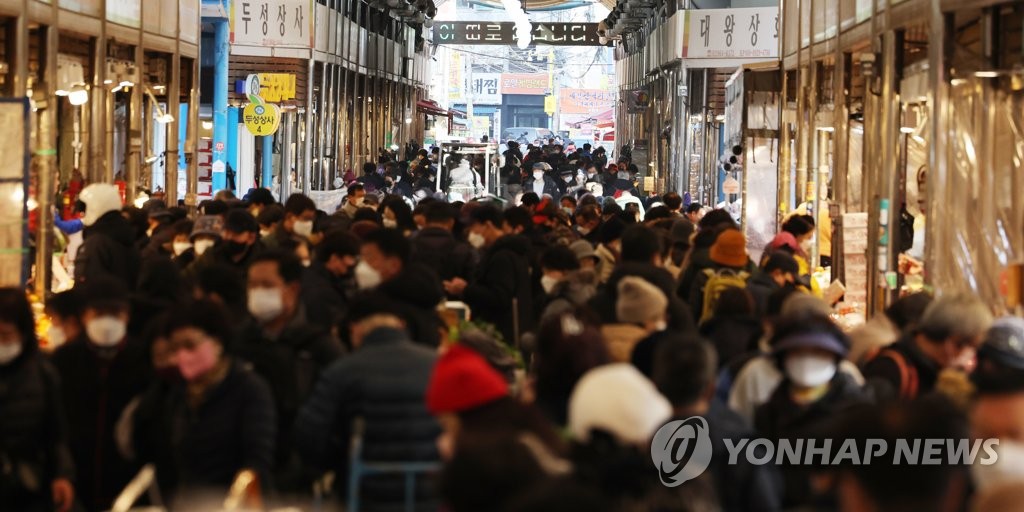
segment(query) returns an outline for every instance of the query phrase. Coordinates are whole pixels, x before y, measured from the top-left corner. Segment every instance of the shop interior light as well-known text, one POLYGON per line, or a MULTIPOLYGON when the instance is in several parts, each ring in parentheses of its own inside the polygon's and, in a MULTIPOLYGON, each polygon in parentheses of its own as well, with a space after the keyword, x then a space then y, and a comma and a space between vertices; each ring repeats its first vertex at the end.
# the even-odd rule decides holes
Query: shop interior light
POLYGON ((173 123, 175 119, 174 116, 165 111, 161 105, 156 99, 151 89, 147 86, 145 89, 145 93, 148 97, 156 110, 156 114, 155 119, 158 123, 165 124, 173 123))
POLYGON ((835 131, 835 128, 832 126, 821 126, 817 127, 817 130, 822 132, 831 133, 835 131))
POLYGON ((86 104, 89 99, 89 95, 88 91, 84 86, 84 84, 80 84, 73 87, 68 95, 69 102, 75 106, 80 106, 86 104))
POLYGON ((149 198, 148 194, 144 191, 140 191, 137 196, 133 202, 134 206, 141 209, 149 198))
POLYGON ((213 126, 213 125, 212 121, 202 121, 201 124, 203 129, 206 130, 212 130, 213 126))
POLYGON ((905 126, 900 128, 900 132, 906 134, 912 134, 916 131, 914 127, 905 126))
POLYGON ((997 78, 1001 74, 997 71, 978 71, 973 75, 979 78, 997 78))
POLYGON ((411 124, 412 122, 412 118, 407 117, 406 119, 405 117, 405 124, 411 124))
POLYGON ((963 85, 967 83, 967 80, 963 78, 953 78, 950 83, 954 86, 958 86, 963 85))

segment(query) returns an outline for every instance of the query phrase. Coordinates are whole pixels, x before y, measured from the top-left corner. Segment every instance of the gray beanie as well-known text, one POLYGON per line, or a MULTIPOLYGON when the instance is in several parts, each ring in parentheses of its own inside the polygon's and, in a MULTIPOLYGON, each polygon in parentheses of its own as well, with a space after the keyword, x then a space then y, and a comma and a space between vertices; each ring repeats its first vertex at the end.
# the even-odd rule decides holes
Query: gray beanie
POLYGON ((619 322, 631 324, 644 324, 650 321, 663 319, 668 305, 668 301, 664 293, 657 287, 641 278, 633 276, 627 276, 620 280, 617 287, 618 295, 616 306, 616 313, 619 322))

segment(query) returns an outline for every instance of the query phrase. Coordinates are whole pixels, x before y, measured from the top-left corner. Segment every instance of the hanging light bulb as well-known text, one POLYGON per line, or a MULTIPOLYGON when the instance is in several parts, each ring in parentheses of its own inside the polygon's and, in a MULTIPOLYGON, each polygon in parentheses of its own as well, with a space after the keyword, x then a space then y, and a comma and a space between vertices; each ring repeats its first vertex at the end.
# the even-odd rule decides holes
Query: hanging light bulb
POLYGON ((68 94, 68 98, 71 105, 80 106, 88 102, 89 98, 88 90, 82 85, 77 85, 72 88, 68 94))

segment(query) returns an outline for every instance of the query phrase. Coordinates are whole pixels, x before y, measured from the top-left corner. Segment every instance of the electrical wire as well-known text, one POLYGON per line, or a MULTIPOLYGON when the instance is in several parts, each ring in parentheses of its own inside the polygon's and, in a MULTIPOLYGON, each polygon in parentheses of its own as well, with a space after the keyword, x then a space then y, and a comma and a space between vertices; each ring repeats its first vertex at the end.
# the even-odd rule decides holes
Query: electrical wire
MULTIPOLYGON (((435 45, 439 47, 445 47, 462 53, 466 53, 496 60, 512 62, 520 64, 524 63, 521 59, 501 57, 471 51, 458 48, 455 45, 437 44, 435 45)), ((599 63, 595 61, 590 63, 565 63, 560 66, 588 66, 588 68, 596 65, 603 66, 614 66, 614 63, 599 63)))

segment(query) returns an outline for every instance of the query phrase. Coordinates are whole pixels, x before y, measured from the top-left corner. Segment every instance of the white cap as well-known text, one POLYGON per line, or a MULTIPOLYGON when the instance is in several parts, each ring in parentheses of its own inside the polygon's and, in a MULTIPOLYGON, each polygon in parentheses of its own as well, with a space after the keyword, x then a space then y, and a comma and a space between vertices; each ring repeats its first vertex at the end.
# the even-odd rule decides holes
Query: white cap
POLYGON ((668 400, 658 392, 654 384, 629 363, 615 363, 597 367, 586 373, 578 382, 570 398, 568 414, 569 430, 576 439, 585 442, 589 439, 592 430, 603 430, 611 434, 620 442, 638 446, 646 446, 659 428, 672 417, 672 408, 668 400))

